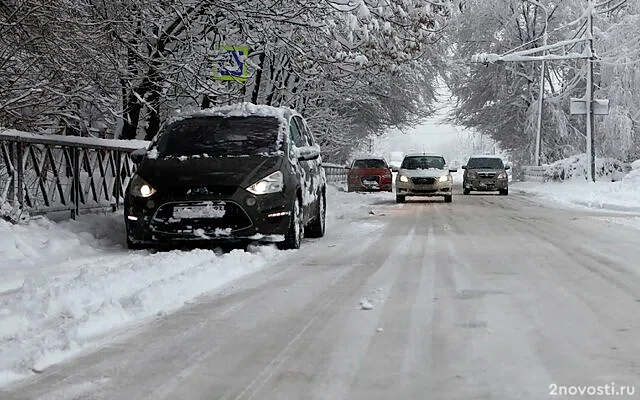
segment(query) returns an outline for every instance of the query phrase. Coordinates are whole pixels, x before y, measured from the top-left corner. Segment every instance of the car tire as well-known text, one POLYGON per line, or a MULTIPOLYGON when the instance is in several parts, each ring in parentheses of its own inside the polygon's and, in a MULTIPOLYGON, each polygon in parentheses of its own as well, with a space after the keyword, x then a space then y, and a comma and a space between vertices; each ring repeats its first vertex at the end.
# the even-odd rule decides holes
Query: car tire
POLYGON ((285 235, 285 240, 277 245, 280 250, 288 250, 299 249, 304 233, 304 228, 302 218, 302 210, 300 205, 300 201, 296 199, 292 207, 289 229, 285 235))
POLYGON ((404 203, 406 201, 406 197, 401 195, 396 195, 396 202, 399 203, 404 203))
POLYGON ((508 194, 508 189, 505 189, 500 191, 500 195, 507 196, 508 194))
POLYGON ((452 195, 448 195, 450 196, 444 196, 444 202, 447 203, 451 203, 452 201, 452 195))
POLYGON ((463 189, 463 194, 465 195, 469 195, 470 193, 470 189, 466 188, 463 189))
POLYGON ((318 200, 318 210, 316 216, 309 224, 305 229, 305 237, 314 238, 320 238, 325 235, 326 227, 326 196, 323 190, 318 200))

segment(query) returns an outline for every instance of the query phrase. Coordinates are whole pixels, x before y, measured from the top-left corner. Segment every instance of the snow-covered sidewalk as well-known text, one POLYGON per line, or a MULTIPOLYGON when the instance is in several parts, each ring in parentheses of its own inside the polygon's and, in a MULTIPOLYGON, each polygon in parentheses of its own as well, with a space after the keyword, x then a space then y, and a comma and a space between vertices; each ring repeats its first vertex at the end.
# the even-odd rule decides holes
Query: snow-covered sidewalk
MULTIPOLYGON (((258 246, 247 251, 237 250, 227 253, 203 249, 164 252, 128 251, 125 244, 123 217, 121 213, 102 215, 85 215, 74 221, 53 222, 45 218, 37 218, 25 224, 14 225, 0 219, 0 335, 0 385, 8 383, 72 356, 101 340, 110 333, 159 314, 171 312, 193 301, 198 296, 213 292, 229 282, 265 268, 279 266, 295 251, 279 251, 273 246, 258 246)), ((359 195, 340 191, 331 186, 328 194, 327 237, 319 240, 338 240, 343 235, 358 235, 361 230, 377 228, 348 223, 353 216, 366 214, 382 197, 389 198, 392 194, 359 195)), ((305 242, 301 251, 313 243, 305 242)))
POLYGON ((534 195, 542 200, 557 203, 565 206, 595 210, 629 212, 640 212, 640 170, 633 170, 620 181, 616 182, 599 181, 594 183, 578 178, 569 181, 540 183, 536 182, 511 182, 511 191, 519 191, 534 195))

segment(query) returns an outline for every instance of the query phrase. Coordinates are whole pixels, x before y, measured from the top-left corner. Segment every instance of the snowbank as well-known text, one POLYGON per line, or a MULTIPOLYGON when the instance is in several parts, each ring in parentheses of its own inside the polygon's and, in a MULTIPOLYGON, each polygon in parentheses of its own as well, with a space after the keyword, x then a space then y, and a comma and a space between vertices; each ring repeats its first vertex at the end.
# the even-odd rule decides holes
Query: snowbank
POLYGON ((0 274, 3 278, 0 287, 0 380, 9 381, 72 355, 105 333, 144 318, 177 309, 201 294, 207 293, 230 281, 263 268, 286 254, 271 247, 260 247, 251 252, 238 250, 225 254, 209 250, 178 251, 151 253, 145 251, 131 252, 125 250, 121 214, 84 216, 77 221, 55 223, 43 218, 18 226, 0 219, 0 274))
MULTIPOLYGON (((581 154, 564 159, 545 166, 545 177, 547 181, 561 181, 570 180, 576 178, 583 178, 588 175, 587 158, 585 154, 581 154)), ((628 172, 632 169, 631 165, 612 158, 598 157, 596 160, 596 176, 598 180, 614 181, 618 181, 628 172)))
MULTIPOLYGON (((173 311, 193 301, 198 296, 212 292, 229 282, 264 268, 287 264, 278 263, 296 251, 279 251, 273 246, 259 246, 248 252, 237 250, 227 253, 201 249, 169 252, 128 251, 126 247, 122 213, 104 215, 81 215, 77 221, 54 222, 41 217, 17 225, 0 219, 0 345, 0 385, 14 381, 68 358, 104 339, 112 332, 156 315, 173 311)), ((347 193, 330 185, 327 194, 327 236, 320 243, 334 243, 342 238, 381 230, 385 225, 377 220, 377 204, 393 202, 393 193, 367 194, 347 193), (371 210, 376 211, 371 221, 366 220, 371 210)), ((312 245, 314 240, 303 242, 303 248, 312 245)))
POLYGON ((528 193, 534 194, 540 198, 567 206, 618 211, 640 212, 640 170, 633 170, 615 182, 607 181, 589 182, 580 177, 567 180, 563 182, 550 182, 546 183, 528 182, 511 183, 512 188, 528 193))

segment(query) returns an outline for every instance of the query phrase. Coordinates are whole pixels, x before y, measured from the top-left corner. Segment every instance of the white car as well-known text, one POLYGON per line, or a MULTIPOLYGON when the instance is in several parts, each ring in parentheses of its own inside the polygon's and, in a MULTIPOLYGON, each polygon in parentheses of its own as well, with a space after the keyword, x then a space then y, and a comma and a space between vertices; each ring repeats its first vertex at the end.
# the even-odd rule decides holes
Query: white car
POLYGON ((430 155, 424 154, 409 154, 405 156, 396 177, 396 202, 401 203, 405 202, 406 196, 423 196, 427 197, 442 196, 447 204, 452 202, 452 195, 453 179, 451 173, 457 171, 457 169, 449 169, 443 156, 441 155, 430 155))

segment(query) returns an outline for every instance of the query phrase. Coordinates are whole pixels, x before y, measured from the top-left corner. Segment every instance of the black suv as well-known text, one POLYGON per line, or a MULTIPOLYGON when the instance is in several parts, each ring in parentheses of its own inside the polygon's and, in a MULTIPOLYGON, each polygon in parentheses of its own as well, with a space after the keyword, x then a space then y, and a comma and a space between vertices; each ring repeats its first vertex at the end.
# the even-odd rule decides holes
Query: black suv
POLYGON ((508 176, 507 171, 510 167, 505 165, 500 157, 496 156, 474 156, 470 157, 466 165, 462 167, 465 171, 463 177, 463 192, 466 196, 472 191, 498 191, 502 195, 508 195, 508 176))
POLYGON ((124 208, 128 248, 142 248, 151 245, 174 244, 185 241, 260 242, 276 242, 281 249, 298 249, 303 237, 322 237, 325 232, 326 198, 326 178, 321 163, 320 150, 301 115, 290 109, 244 103, 237 105, 205 110, 184 116, 165 127, 147 148, 133 153, 132 158, 139 165, 126 190, 124 208))

